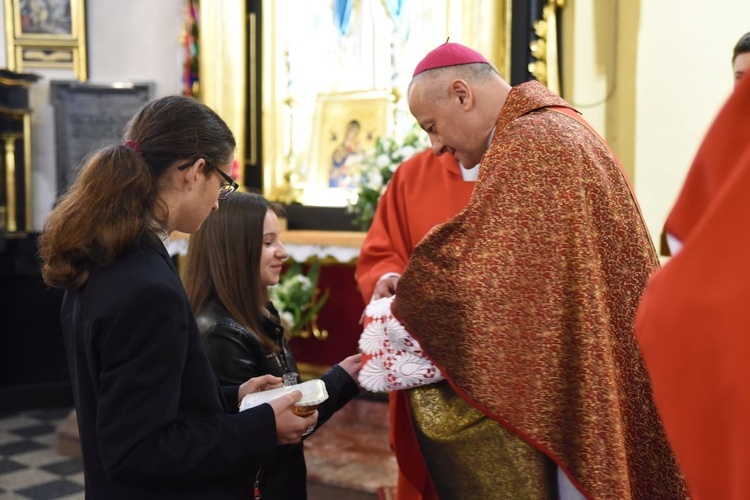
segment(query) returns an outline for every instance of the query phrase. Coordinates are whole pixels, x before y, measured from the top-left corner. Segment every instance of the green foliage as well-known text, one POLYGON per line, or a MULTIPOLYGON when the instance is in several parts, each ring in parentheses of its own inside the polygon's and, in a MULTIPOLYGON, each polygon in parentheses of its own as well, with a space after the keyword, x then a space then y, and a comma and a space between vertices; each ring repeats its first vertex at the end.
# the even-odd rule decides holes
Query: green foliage
POLYGON ((284 274, 280 277, 279 284, 270 288, 270 298, 285 322, 294 332, 303 330, 327 302, 329 295, 328 289, 319 297, 316 296, 318 291, 317 287, 320 268, 320 263, 315 259, 310 265, 306 276, 303 272, 302 267, 297 261, 292 261, 284 274))
POLYGON ((389 137, 380 137, 376 139, 374 152, 364 156, 362 160, 361 180, 356 201, 349 204, 347 208, 348 212, 355 215, 354 222, 363 231, 368 230, 371 224, 379 201, 394 173, 401 163, 430 146, 429 139, 419 126, 415 124, 405 135, 400 143, 389 137))

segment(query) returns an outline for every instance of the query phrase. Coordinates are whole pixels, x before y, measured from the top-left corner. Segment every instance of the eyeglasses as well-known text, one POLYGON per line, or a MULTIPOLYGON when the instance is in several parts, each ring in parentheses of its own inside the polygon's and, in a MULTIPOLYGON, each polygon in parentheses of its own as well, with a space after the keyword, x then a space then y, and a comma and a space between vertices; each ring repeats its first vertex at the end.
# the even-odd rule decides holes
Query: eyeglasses
POLYGON ((239 188, 238 183, 234 181, 231 177, 218 168, 214 169, 223 177, 226 182, 220 186, 219 194, 218 198, 221 200, 228 198, 231 194, 239 188))
MULTIPOLYGON (((220 169, 207 162, 206 161, 207 166, 213 169, 221 175, 225 181, 220 187, 218 198, 219 200, 223 200, 227 198, 235 191, 239 188, 238 183, 233 180, 230 176, 225 173, 220 169)), ((180 170, 184 170, 192 166, 194 162, 192 162, 176 167, 180 170)))

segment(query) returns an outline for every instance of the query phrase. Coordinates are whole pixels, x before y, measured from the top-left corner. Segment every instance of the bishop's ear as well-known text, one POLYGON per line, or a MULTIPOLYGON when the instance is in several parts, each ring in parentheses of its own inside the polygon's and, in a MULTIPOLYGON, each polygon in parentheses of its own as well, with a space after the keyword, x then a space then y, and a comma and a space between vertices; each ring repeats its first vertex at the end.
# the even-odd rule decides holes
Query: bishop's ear
POLYGON ((454 94, 458 100, 459 104, 463 106, 470 105, 471 99, 471 89, 465 81, 461 80, 456 80, 452 82, 451 89, 454 94))

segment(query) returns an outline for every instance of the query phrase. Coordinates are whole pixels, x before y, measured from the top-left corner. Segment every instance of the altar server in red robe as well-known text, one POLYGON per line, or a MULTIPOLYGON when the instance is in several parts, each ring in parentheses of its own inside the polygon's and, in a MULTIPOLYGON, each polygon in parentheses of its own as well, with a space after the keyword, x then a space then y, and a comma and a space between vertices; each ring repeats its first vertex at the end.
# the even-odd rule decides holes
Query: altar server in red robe
POLYGON ((750 429, 750 392, 745 383, 750 377, 750 337, 747 332, 750 321, 750 237, 745 229, 750 219, 750 77, 745 76, 721 111, 704 139, 665 227, 684 244, 681 251, 669 260, 649 282, 638 310, 636 332, 653 386, 657 405, 693 499, 750 499, 750 429))
MULTIPOLYGON (((472 192, 478 167, 466 168, 458 163, 452 155, 436 156, 428 149, 403 162, 395 172, 378 204, 372 225, 368 232, 357 260, 357 279, 365 304, 371 300, 393 295, 396 291, 399 278, 405 267, 413 248, 433 227, 450 219, 465 206, 472 192)), ((404 391, 394 391, 389 394, 391 446, 395 453, 399 465, 398 500, 425 500, 437 498, 415 439, 404 391)))

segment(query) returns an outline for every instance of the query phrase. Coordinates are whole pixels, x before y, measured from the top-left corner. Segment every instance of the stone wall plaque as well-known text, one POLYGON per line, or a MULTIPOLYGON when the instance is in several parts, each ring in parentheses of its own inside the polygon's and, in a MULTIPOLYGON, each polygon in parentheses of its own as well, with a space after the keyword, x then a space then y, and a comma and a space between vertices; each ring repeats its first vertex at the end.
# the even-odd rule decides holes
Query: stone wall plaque
POLYGON ((57 190, 59 196, 74 181, 87 156, 102 147, 121 142, 125 126, 139 108, 153 98, 154 84, 150 82, 109 85, 101 85, 87 84, 74 81, 52 81, 50 90, 55 116, 57 190))

